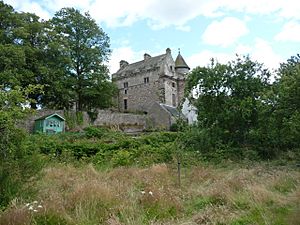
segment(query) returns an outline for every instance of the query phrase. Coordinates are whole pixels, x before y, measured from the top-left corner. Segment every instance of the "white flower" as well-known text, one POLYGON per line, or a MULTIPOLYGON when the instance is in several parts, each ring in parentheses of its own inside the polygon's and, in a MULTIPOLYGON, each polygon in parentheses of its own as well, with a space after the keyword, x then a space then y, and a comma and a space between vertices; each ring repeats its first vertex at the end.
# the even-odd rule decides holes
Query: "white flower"
POLYGON ((27 207, 31 204, 28 203, 26 203, 26 207, 27 207))
POLYGON ((29 206, 29 210, 33 210, 33 206, 29 206))
POLYGON ((42 205, 38 205, 37 207, 39 208, 43 208, 42 205))
POLYGON ((35 209, 32 211, 37 212, 39 211, 35 209))
POLYGON ((152 190, 151 192, 150 190, 149 193, 152 197, 153 193, 152 190))
POLYGON ((32 202, 35 204, 36 204, 39 202, 37 201, 32 202))
POLYGON ((145 191, 141 191, 142 194, 145 194, 145 191))

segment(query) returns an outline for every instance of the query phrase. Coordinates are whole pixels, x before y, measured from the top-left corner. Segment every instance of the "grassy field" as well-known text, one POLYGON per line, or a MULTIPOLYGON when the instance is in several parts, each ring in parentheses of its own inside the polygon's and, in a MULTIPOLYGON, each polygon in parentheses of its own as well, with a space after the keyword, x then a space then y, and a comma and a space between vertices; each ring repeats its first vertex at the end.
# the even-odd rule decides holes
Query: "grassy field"
POLYGON ((84 225, 101 224, 115 225, 126 224, 130 225, 153 224, 180 224, 184 225, 201 224, 223 224, 236 225, 249 224, 300 225, 300 170, 296 167, 278 166, 262 163, 254 165, 236 164, 229 162, 222 166, 215 166, 204 164, 182 169, 181 186, 178 186, 176 164, 157 164, 143 168, 131 166, 106 169, 97 169, 91 164, 76 166, 64 163, 54 163, 43 169, 41 173, 31 178, 27 185, 35 190, 32 199, 15 198, 8 208, 0 214, 0 225, 49 224, 80 224, 84 225))

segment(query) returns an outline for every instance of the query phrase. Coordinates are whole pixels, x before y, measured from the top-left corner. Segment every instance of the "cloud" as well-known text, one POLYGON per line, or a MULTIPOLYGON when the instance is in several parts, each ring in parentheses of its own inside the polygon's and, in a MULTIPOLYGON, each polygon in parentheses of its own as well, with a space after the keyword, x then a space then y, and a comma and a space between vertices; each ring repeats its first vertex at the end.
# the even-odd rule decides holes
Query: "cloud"
POLYGON ((271 69, 277 69, 280 65, 281 62, 283 62, 283 58, 277 53, 273 50, 272 45, 267 41, 261 38, 256 38, 254 39, 254 43, 252 46, 244 45, 238 45, 235 50, 236 53, 240 55, 248 55, 254 60, 256 60, 261 63, 264 63, 265 66, 271 69))
POLYGON ((147 20, 151 28, 160 29, 169 26, 174 26, 180 28, 185 27, 187 22, 199 16, 210 17, 219 17, 228 14, 228 11, 254 15, 272 15, 276 18, 283 18, 300 19, 300 1, 290 0, 243 0, 239 1, 233 0, 185 0, 184 2, 180 0, 143 0, 142 2, 138 0, 128 0, 124 1, 114 0, 84 0, 86 1, 78 0, 7 0, 6 2, 12 5, 18 10, 25 8, 32 12, 42 16, 48 16, 45 12, 41 13, 41 9, 52 15, 63 7, 74 7, 84 11, 89 11, 93 17, 100 23, 106 23, 109 27, 129 26, 140 20, 147 20), (24 4, 32 5, 32 7, 25 7, 24 4))
POLYGON ((227 17, 220 21, 215 21, 210 24, 206 29, 203 34, 202 39, 206 44, 215 45, 221 45, 219 46, 225 47, 229 46, 233 44, 241 37, 247 34, 249 31, 246 25, 243 21, 233 17, 227 17))
POLYGON ((255 41, 254 47, 253 47, 251 52, 249 53, 251 57, 259 62, 264 63, 268 68, 273 69, 277 69, 280 65, 280 64, 283 60, 283 59, 280 55, 275 52, 274 51, 270 43, 260 38, 256 38, 255 41))
POLYGON ((236 54, 241 55, 249 55, 251 59, 258 61, 260 63, 264 63, 264 65, 270 69, 274 69, 278 68, 281 62, 283 62, 283 58, 278 54, 274 51, 270 43, 260 38, 255 38, 253 46, 244 45, 240 45, 236 46, 234 53, 230 53, 205 50, 186 58, 186 61, 191 68, 194 68, 198 66, 206 66, 210 64, 210 59, 212 58, 216 59, 219 63, 226 63, 236 58, 236 54))
POLYGON ((111 74, 117 72, 120 66, 119 67, 119 62, 122 60, 124 60, 130 63, 132 63, 143 60, 143 56, 145 52, 146 51, 134 51, 131 47, 127 46, 125 46, 123 47, 117 48, 113 49, 113 50, 108 66, 111 74))
POLYGON ((220 63, 226 63, 231 60, 236 56, 228 53, 217 52, 206 50, 205 50, 198 53, 194 54, 189 57, 186 58, 186 61, 190 68, 192 69, 197 67, 198 66, 207 66, 210 64, 210 60, 213 58, 217 60, 220 63))
POLYGON ((112 74, 118 71, 119 67, 119 63, 121 60, 125 60, 127 61, 131 59, 135 58, 135 52, 129 47, 120 47, 122 48, 117 48, 113 50, 109 63, 109 67, 108 65, 111 74, 112 74))
POLYGON ((289 21, 291 22, 286 23, 283 27, 282 31, 276 35, 274 39, 278 41, 285 41, 300 42, 300 23, 298 23, 294 21, 289 21))
POLYGON ((47 20, 51 18, 51 14, 38 3, 37 2, 33 2, 29 0, 22 0, 24 1, 16 0, 9 0, 5 3, 11 5, 13 5, 18 11, 23 12, 27 12, 34 13, 41 18, 47 20))

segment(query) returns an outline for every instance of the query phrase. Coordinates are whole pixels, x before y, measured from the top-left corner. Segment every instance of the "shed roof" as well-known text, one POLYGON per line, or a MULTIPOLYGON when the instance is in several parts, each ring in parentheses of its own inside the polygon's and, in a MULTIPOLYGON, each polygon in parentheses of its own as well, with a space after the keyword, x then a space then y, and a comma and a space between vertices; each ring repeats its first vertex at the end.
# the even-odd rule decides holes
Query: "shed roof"
POLYGON ((48 119, 52 117, 57 117, 62 120, 65 121, 65 119, 63 117, 56 113, 51 113, 53 114, 49 114, 41 117, 35 120, 35 121, 40 120, 44 120, 48 119))

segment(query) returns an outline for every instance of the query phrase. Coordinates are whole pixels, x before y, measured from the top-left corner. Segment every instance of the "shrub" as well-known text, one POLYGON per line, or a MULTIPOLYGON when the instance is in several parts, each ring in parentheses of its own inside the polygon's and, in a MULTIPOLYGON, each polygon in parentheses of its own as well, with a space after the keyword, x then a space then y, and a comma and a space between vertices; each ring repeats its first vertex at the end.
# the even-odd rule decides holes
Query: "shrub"
POLYGON ((108 132, 108 130, 106 128, 98 127, 89 126, 84 129, 85 133, 85 136, 88 138, 99 138, 99 139, 103 137, 106 132, 108 132))

